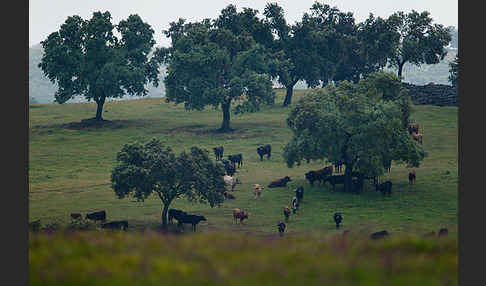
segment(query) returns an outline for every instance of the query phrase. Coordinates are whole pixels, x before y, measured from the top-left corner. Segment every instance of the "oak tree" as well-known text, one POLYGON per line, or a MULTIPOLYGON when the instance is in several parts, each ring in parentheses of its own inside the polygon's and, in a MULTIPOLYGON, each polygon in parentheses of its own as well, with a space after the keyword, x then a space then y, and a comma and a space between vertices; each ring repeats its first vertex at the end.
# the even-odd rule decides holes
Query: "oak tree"
POLYGON ((137 15, 131 15, 125 20, 121 20, 117 26, 111 23, 112 15, 108 12, 94 12, 91 19, 85 20, 76 15, 68 17, 59 30, 50 34, 47 39, 41 42, 44 52, 39 66, 50 80, 58 85, 58 89, 55 94, 55 101, 61 104, 77 96, 83 96, 89 101, 94 100, 97 104, 96 121, 101 121, 103 106, 107 98, 119 98, 127 94, 141 96, 147 95, 146 83, 152 82, 154 86, 158 86, 158 65, 154 58, 148 59, 149 55, 155 43, 153 36, 154 30, 137 15), (114 29, 120 34, 121 38, 115 36, 114 29))
POLYGON ((118 163, 112 170, 111 181, 113 190, 120 199, 130 196, 142 201, 154 194, 159 197, 163 205, 161 218, 163 227, 167 226, 167 215, 170 204, 176 199, 185 198, 191 201, 197 201, 201 203, 209 203, 211 207, 219 205, 224 201, 223 193, 227 190, 223 178, 225 172, 222 164, 214 163, 208 156, 209 152, 193 146, 188 153, 184 151, 177 155, 173 152, 172 148, 164 146, 159 140, 153 139, 145 144, 136 143, 132 144, 125 144, 121 151, 117 153, 116 159, 118 163))

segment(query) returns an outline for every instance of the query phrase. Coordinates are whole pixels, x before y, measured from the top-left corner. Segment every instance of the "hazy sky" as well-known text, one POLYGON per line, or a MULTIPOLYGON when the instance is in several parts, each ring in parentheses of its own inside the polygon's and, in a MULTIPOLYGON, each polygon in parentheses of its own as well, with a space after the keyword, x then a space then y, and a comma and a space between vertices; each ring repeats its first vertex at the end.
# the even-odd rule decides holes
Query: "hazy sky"
MULTIPOLYGON (((68 16, 78 15, 84 19, 90 19, 94 11, 109 11, 112 16, 112 23, 117 25, 120 20, 126 19, 130 14, 137 14, 154 29, 157 45, 169 46, 170 42, 161 31, 167 29, 170 22, 176 21, 180 18, 184 18, 188 21, 197 21, 206 18, 215 18, 219 15, 221 10, 230 4, 234 4, 240 12, 242 7, 248 7, 259 10, 261 16, 267 2, 277 2, 284 10, 286 19, 289 24, 301 19, 304 12, 308 12, 315 0, 294 0, 278 1, 246 0, 235 1, 215 0, 179 0, 167 1, 145 0, 125 0, 121 1, 109 0, 85 0, 79 1, 43 0, 29 0, 29 47, 46 39, 49 34, 58 30, 68 16)), ((369 13, 385 18, 397 11, 409 12, 413 9, 419 12, 428 11, 433 19, 433 23, 441 24, 445 26, 458 26, 458 0, 424 0, 420 1, 412 0, 405 1, 401 0, 341 0, 339 1, 319 1, 345 12, 353 12, 356 22, 360 22, 368 17, 369 13)))

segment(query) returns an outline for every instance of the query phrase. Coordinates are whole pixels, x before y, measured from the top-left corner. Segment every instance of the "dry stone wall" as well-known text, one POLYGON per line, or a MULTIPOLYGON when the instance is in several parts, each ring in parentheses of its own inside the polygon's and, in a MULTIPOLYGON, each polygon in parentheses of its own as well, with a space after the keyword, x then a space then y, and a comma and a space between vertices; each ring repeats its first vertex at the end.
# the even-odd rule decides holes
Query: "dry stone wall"
POLYGON ((407 83, 403 83, 403 86, 409 90, 408 94, 409 94, 413 103, 417 105, 425 105, 448 106, 458 106, 458 99, 457 88, 449 85, 437 84, 431 83, 423 86, 415 85, 407 83))

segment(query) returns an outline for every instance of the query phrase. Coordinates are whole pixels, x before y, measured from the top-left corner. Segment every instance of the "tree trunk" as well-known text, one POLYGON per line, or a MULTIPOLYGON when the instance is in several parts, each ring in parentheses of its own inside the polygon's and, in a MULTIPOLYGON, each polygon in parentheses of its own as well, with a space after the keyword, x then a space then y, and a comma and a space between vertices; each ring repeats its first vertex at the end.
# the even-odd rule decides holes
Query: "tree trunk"
POLYGON ((345 171, 344 175, 345 177, 344 188, 345 192, 350 192, 353 190, 352 177, 352 165, 350 164, 345 164, 345 171))
POLYGON ((284 100, 283 105, 285 107, 291 104, 292 97, 293 93, 293 89, 296 83, 297 82, 293 82, 288 85, 286 85, 286 96, 284 100))
POLYGON ((96 100, 97 106, 96 119, 97 121, 101 121, 103 120, 102 116, 103 106, 105 102, 105 97, 102 97, 98 100, 96 100))
POLYGON ((400 79, 401 81, 402 79, 402 73, 403 67, 405 63, 406 62, 403 62, 399 65, 398 70, 398 76, 400 79))
POLYGON ((169 204, 164 204, 163 210, 162 213, 162 228, 165 229, 167 228, 167 215, 169 207, 169 204))
POLYGON ((223 115, 223 119, 222 124, 220 130, 222 132, 226 132, 231 131, 230 124, 230 103, 225 103, 223 104, 222 105, 223 115))

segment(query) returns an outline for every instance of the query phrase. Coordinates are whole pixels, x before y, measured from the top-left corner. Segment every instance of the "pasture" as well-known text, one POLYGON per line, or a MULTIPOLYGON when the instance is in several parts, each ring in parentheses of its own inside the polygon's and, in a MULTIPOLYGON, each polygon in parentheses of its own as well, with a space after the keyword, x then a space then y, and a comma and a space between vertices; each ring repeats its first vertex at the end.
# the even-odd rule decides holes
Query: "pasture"
MULTIPOLYGON (((297 214, 291 216, 285 232, 291 233, 311 233, 325 236, 340 233, 344 230, 366 234, 385 229, 392 234, 421 234, 447 227, 450 235, 457 236, 458 210, 458 137, 457 122, 458 112, 456 107, 416 106, 411 118, 419 123, 424 134, 423 145, 427 155, 417 173, 416 185, 408 185, 408 168, 403 165, 392 164, 391 173, 385 174, 379 181, 389 180, 393 181, 393 195, 385 198, 369 183, 361 195, 332 191, 330 184, 311 187, 304 177, 306 172, 324 167, 328 162, 313 162, 289 169, 280 154, 292 135, 285 122, 292 106, 285 108, 281 106, 285 90, 277 90, 276 105, 262 108, 260 112, 240 115, 231 114, 231 126, 235 132, 223 134, 213 132, 221 126, 222 112, 208 107, 203 111, 185 111, 184 107, 166 103, 161 98, 151 98, 128 101, 112 101, 105 104, 103 116, 108 122, 102 127, 82 127, 79 122, 95 115, 96 103, 86 103, 31 105, 29 111, 29 222, 40 218, 43 223, 69 224, 71 213, 83 213, 106 209, 108 220, 128 220, 129 231, 155 229, 159 226, 162 207, 159 197, 153 196, 141 203, 131 199, 118 199, 110 186, 110 173, 116 162, 116 154, 124 144, 137 141, 144 142, 156 137, 178 152, 197 146, 208 149, 213 159, 212 147, 224 145, 224 159, 230 154, 243 153, 243 167, 237 170, 236 176, 243 182, 232 193, 237 199, 225 202, 219 207, 211 208, 206 204, 190 203, 183 199, 175 201, 171 207, 207 217, 197 227, 198 232, 228 231, 261 234, 276 233, 278 220, 283 220, 283 206, 289 205, 298 185, 304 187, 304 200, 297 214), (259 201, 253 198, 252 186, 257 183, 266 187, 270 182, 288 175, 293 180, 282 188, 265 188, 259 201), (248 210, 251 216, 241 225, 234 225, 232 215, 232 208, 248 210), (255 148, 265 144, 272 144, 272 160, 260 160, 255 148), (336 231, 332 216, 337 211, 343 215, 342 228, 336 231)), ((304 90, 294 90, 293 103, 304 94, 304 90)))

